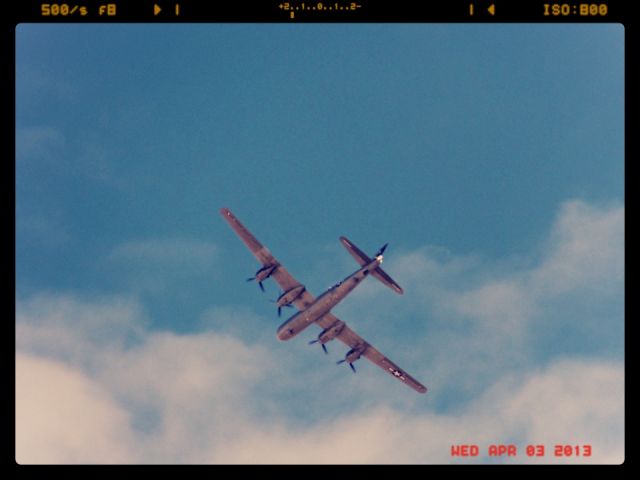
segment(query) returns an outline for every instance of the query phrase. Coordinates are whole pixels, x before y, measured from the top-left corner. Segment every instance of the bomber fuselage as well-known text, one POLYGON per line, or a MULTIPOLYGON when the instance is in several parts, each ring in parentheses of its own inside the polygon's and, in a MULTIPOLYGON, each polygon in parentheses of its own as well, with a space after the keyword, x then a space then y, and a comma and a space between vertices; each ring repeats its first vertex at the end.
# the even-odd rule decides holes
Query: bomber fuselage
POLYGON ((294 337, 310 325, 328 313, 352 291, 356 288, 367 275, 382 263, 383 255, 379 255, 370 262, 352 274, 347 277, 342 281, 331 287, 317 298, 308 308, 295 314, 282 324, 277 331, 277 337, 281 340, 288 340, 294 337))

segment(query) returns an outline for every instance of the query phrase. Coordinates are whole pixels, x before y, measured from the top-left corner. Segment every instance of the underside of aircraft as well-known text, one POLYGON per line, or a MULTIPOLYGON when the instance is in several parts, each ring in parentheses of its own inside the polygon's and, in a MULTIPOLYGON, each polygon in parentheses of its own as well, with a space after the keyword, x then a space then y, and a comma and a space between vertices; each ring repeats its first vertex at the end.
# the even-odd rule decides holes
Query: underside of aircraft
POLYGON ((284 307, 295 307, 299 310, 277 328, 277 337, 283 341, 292 339, 312 324, 318 325, 322 330, 315 340, 308 343, 312 344, 319 343, 327 354, 326 344, 336 338, 350 347, 344 358, 336 363, 347 363, 355 373, 354 362, 364 357, 419 393, 426 393, 427 388, 399 367, 356 333, 343 321, 333 315, 330 310, 347 297, 367 276, 371 276, 400 295, 404 291, 381 267, 387 245, 383 246, 373 257, 369 257, 352 242, 345 237, 340 237, 341 243, 360 265, 359 269, 315 298, 301 283, 297 281, 271 253, 268 249, 261 244, 232 213, 228 208, 222 208, 220 213, 261 264, 255 275, 246 281, 257 281, 260 288, 264 293, 263 282, 270 278, 274 279, 284 291, 275 302, 279 317, 284 307))

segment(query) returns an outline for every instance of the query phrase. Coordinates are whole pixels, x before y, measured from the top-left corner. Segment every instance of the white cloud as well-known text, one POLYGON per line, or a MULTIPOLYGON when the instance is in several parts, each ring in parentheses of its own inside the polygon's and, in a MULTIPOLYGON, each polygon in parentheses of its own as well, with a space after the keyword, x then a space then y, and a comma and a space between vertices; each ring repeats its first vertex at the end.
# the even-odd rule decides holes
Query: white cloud
MULTIPOLYGON (((387 408, 377 408, 337 419, 321 427, 299 432, 281 431, 269 444, 269 450, 260 449, 251 461, 303 462, 338 463, 457 463, 466 459, 451 458, 450 447, 455 444, 477 444, 482 452, 477 461, 488 461, 487 449, 491 444, 514 443, 520 448, 519 457, 504 462, 522 463, 528 461, 524 449, 528 444, 545 444, 548 452, 541 463, 567 462, 566 458, 555 458, 551 452, 554 444, 590 445, 594 454, 587 461, 619 463, 623 460, 623 377, 621 364, 585 361, 563 361, 518 380, 501 381, 480 398, 455 413, 445 414, 404 412, 387 408), (296 445, 307 445, 305 449, 295 448, 296 445), (291 451, 299 452, 291 459, 291 451), (602 389, 608 389, 603 396, 602 389)), ((249 461, 248 452, 238 445, 237 452, 226 451, 227 459, 236 458, 240 461, 249 461)), ((569 461, 584 461, 573 457, 569 461)))
POLYGON ((529 284, 539 296, 557 296, 576 289, 587 289, 599 292, 621 292, 624 276, 624 208, 620 206, 596 207, 581 201, 574 201, 564 203, 553 228, 549 243, 550 252, 544 259, 541 265, 530 273, 529 284))
MULTIPOLYGON (((251 347, 227 335, 211 334, 183 335, 145 330, 146 318, 138 302, 125 298, 111 297, 89 301, 69 296, 42 295, 17 303, 16 346, 17 378, 16 403, 21 409, 17 419, 17 460, 24 463, 41 462, 102 463, 101 455, 105 462, 196 462, 202 446, 209 447, 213 440, 232 437, 249 415, 242 404, 261 370, 269 365, 270 359, 261 347, 251 347), (89 411, 99 391, 103 401, 97 405, 96 416, 115 417, 119 433, 124 423, 123 439, 133 438, 138 451, 131 449, 131 457, 123 457, 118 450, 106 453, 101 443, 93 452, 93 443, 86 441, 87 434, 101 435, 101 425, 110 423, 97 418, 96 425, 80 415, 78 428, 68 417, 72 414, 62 403, 76 406, 79 412, 89 411), (38 412, 43 421, 36 424, 28 420, 28 411, 38 412), (38 384, 43 391, 57 391, 58 395, 32 394, 38 384), (49 450, 42 445, 51 442, 49 450), (237 415, 238 421, 230 422, 237 415)), ((109 444, 110 432, 103 440, 109 444)))
MULTIPOLYGON (((302 344, 275 346, 245 335, 242 328, 182 335, 150 330, 143 307, 129 297, 81 299, 70 295, 41 295, 17 301, 16 433, 18 462, 249 463, 440 463, 487 462, 486 448, 493 443, 516 443, 519 457, 499 460, 505 463, 539 463, 572 462, 621 463, 624 453, 624 370, 621 360, 622 339, 603 355, 537 349, 541 341, 553 332, 568 343, 580 332, 595 343, 624 321, 617 310, 623 301, 624 209, 618 206, 594 207, 581 201, 564 204, 539 259, 519 268, 498 268, 477 257, 460 258, 427 248, 393 259, 388 271, 408 285, 406 296, 393 301, 360 289, 347 305, 359 317, 382 327, 373 342, 391 341, 391 346, 407 341, 404 349, 385 351, 429 386, 426 397, 402 390, 380 389, 385 380, 374 367, 356 376, 338 376, 338 370, 307 368, 319 359, 310 355, 298 359, 302 344), (591 445, 592 458, 557 458, 553 454, 554 444, 591 445), (450 447, 457 443, 477 444, 482 451, 479 458, 451 458, 450 447), (400 340, 404 326, 387 319, 413 317, 425 319, 400 340), (528 444, 545 444, 546 456, 528 459, 523 449, 528 444), (584 315, 596 318, 584 331, 584 315), (77 421, 61 421, 77 410, 77 421), (100 436, 99 442, 84 441, 90 434, 100 436), (396 330, 396 335, 384 336, 384 328, 396 330)), ((180 250, 161 242, 135 242, 114 250, 114 257, 149 263, 172 264, 180 250)), ((261 322, 252 311, 216 306, 202 314, 202 325, 212 329, 223 323, 261 322)), ((212 258, 212 250, 205 248, 205 258, 212 258)))
POLYGON ((162 462, 198 462, 203 450, 236 435, 235 430, 247 422, 250 415, 250 407, 247 403, 258 376, 271 361, 262 348, 249 346, 231 337, 206 333, 195 335, 177 335, 166 332, 149 334, 144 344, 109 358, 99 373, 99 381, 108 386, 113 395, 129 408, 135 421, 148 434, 140 436, 145 449, 143 461, 162 462))
POLYGON ((558 360, 544 367, 500 378, 478 397, 453 411, 438 413, 428 406, 431 397, 419 397, 425 406, 399 409, 384 401, 372 402, 357 388, 350 391, 352 396, 362 395, 363 406, 349 412, 340 409, 333 395, 324 395, 321 404, 331 414, 302 424, 290 416, 291 402, 305 402, 304 395, 278 402, 261 394, 278 388, 286 390, 292 380, 280 366, 282 360, 263 347, 248 344, 227 335, 208 333, 185 335, 144 330, 134 344, 123 341, 133 325, 136 329, 145 322, 134 302, 108 309, 105 301, 96 302, 95 316, 88 301, 48 298, 19 304, 16 367, 16 456, 20 463, 450 463, 489 460, 485 451, 491 443, 516 443, 521 450, 519 458, 504 461, 514 463, 529 461, 522 450, 528 443, 545 444, 548 453, 540 463, 563 461, 551 455, 553 444, 591 445, 594 454, 590 459, 572 458, 567 461, 621 462, 623 453, 623 366, 618 362, 583 359, 558 360), (129 322, 116 322, 110 339, 102 343, 92 336, 94 328, 76 328, 83 314, 86 325, 100 324, 117 309, 129 322), (458 443, 479 444, 482 455, 476 459, 451 458, 450 447, 458 443), (49 338, 58 348, 49 348, 46 339, 55 326, 75 342, 57 342, 62 333, 49 338), (269 415, 261 415, 263 402, 270 405, 269 415))
MULTIPOLYGON (((549 368, 532 374, 520 389, 512 390, 510 382, 504 382, 488 393, 485 403, 491 403, 493 396, 509 399, 498 403, 501 415, 513 430, 518 429, 524 432, 524 437, 528 443, 543 443, 550 446, 555 444, 572 445, 591 445, 596 461, 618 463, 623 462, 624 402, 624 369, 621 363, 590 360, 559 360, 549 368)), ((563 461, 561 457, 553 461, 563 461)))
MULTIPOLYGON (((447 463, 488 461, 487 449, 492 443, 515 443, 520 451, 518 458, 504 460, 506 464, 528 462, 524 449, 527 444, 543 444, 548 452, 544 458, 530 460, 538 463, 573 462, 620 463, 623 459, 623 376, 620 364, 583 361, 560 362, 523 379, 500 382, 478 400, 458 412, 445 414, 406 412, 382 406, 367 408, 351 414, 338 413, 326 421, 300 426, 287 420, 286 403, 273 417, 254 416, 252 404, 262 401, 251 394, 257 375, 264 372, 260 364, 239 363, 235 352, 249 353, 245 346, 229 339, 231 349, 216 351, 225 344, 210 334, 189 338, 170 335, 153 339, 142 349, 109 361, 103 366, 109 374, 91 379, 77 368, 48 359, 17 355, 16 428, 17 460, 22 463, 116 463, 447 463), (552 455, 554 444, 590 445, 593 453, 591 458, 557 458, 552 455), (481 453, 477 459, 452 458, 450 446, 461 443, 479 445, 481 453), (132 419, 147 409, 154 413, 154 429, 134 428, 132 419), (231 368, 227 355, 232 355, 238 368, 231 368)), ((255 352, 249 354, 255 363, 255 352)))
POLYGON ((80 299, 68 294, 43 293, 24 300, 16 300, 16 347, 19 351, 36 352, 87 368, 103 360, 98 356, 108 350, 120 350, 127 345, 138 342, 144 333, 147 320, 142 307, 137 301, 129 297, 115 296, 90 299, 80 299))
POLYGON ((482 322, 485 328, 489 328, 517 336, 521 334, 519 330, 524 327, 534 308, 533 302, 528 293, 518 282, 506 280, 495 280, 466 292, 460 293, 455 299, 455 310, 462 316, 472 318, 482 322))
POLYGON ((16 357, 16 461, 22 464, 45 463, 123 463, 135 461, 134 436, 129 426, 128 412, 117 404, 105 388, 88 377, 81 369, 54 360, 18 353, 16 357))

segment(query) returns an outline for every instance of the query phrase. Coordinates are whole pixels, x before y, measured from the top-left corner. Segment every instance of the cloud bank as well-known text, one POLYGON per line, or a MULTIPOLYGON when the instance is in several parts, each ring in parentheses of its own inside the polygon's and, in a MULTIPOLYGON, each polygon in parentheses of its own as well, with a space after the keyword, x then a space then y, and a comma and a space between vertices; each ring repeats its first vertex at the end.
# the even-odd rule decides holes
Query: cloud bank
MULTIPOLYGON (((238 332, 205 331, 179 334, 155 329, 138 299, 121 295, 89 298, 49 292, 16 301, 16 460, 20 463, 501 463, 619 463, 624 461, 624 367, 621 359, 622 333, 624 208, 617 206, 596 207, 576 200, 563 205, 542 251, 515 266, 490 264, 478 258, 447 256, 428 248, 398 256, 388 269, 412 288, 404 303, 377 303, 375 287, 369 286, 354 294, 353 309, 367 304, 372 324, 403 329, 378 320, 393 309, 396 317, 429 317, 422 326, 408 334, 406 353, 392 352, 417 367, 416 377, 426 379, 431 391, 425 396, 383 387, 385 378, 373 367, 339 382, 327 381, 336 372, 299 358, 314 359, 300 347, 272 349, 260 338, 250 341, 238 332), (519 453, 514 458, 492 458, 486 453, 490 444, 516 444, 519 453), (556 457, 554 445, 591 446, 591 456, 556 457), (452 457, 451 446, 472 443, 480 447, 479 457, 452 457), (545 445, 545 457, 527 457, 525 446, 545 445), (606 329, 616 334, 603 344, 599 340, 606 329), (460 402, 444 402, 440 399, 460 394, 460 402), (309 410, 306 422, 292 413, 309 410), (345 397, 351 398, 352 408, 342 408, 345 397), (297 361, 307 362, 296 370, 290 366, 297 361), (558 336, 566 339, 553 349, 558 336)), ((215 325, 228 311, 236 324, 256 321, 252 312, 219 305, 204 313, 204 325, 215 325)))

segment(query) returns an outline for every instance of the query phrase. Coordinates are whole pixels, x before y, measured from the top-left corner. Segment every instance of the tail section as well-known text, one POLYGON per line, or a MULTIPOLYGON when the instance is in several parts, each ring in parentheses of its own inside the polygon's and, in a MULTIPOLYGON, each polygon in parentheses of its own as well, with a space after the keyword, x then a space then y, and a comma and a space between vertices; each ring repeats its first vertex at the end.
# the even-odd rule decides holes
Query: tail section
MULTIPOLYGON (((373 261, 354 244, 345 237, 343 236, 339 238, 343 245, 356 261, 362 266, 373 261)), ((403 290, 381 267, 377 267, 371 274, 382 283, 399 294, 403 294, 403 290)))

